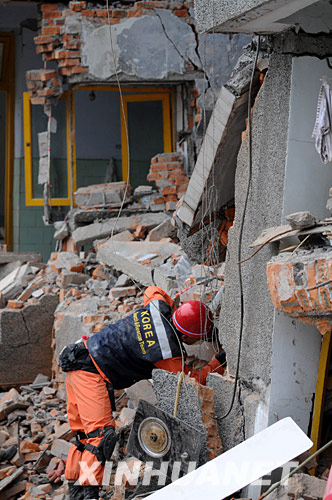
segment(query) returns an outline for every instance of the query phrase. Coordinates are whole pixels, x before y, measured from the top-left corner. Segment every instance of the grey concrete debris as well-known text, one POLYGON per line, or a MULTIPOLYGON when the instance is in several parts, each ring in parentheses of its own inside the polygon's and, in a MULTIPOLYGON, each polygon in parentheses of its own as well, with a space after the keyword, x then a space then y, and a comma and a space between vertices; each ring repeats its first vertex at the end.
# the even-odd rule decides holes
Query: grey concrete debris
POLYGON ((157 400, 153 386, 150 380, 143 380, 136 383, 130 387, 126 389, 126 393, 129 399, 134 403, 135 407, 137 407, 139 400, 143 399, 153 405, 157 405, 157 400))
POLYGON ((6 264, 11 262, 20 261, 21 263, 34 262, 32 261, 41 262, 42 258, 40 254, 33 253, 15 252, 0 252, 0 265, 2 264, 6 264))
POLYGON ((163 238, 173 237, 176 236, 176 228, 172 225, 172 220, 169 216, 169 218, 151 230, 146 239, 148 241, 159 241, 163 238))
POLYGON ((153 188, 149 185, 142 185, 137 187, 136 187, 134 191, 134 196, 139 196, 146 195, 151 193, 153 188))
MULTIPOLYGON (((244 432, 244 425, 243 408, 237 404, 235 404, 233 409, 229 416, 223 419, 217 421, 219 432, 223 445, 223 450, 226 451, 240 443, 245 439, 244 432)), ((227 377, 222 377, 217 374, 209 374, 207 380, 207 386, 210 387, 214 390, 215 398, 215 413, 219 416, 224 416, 229 411, 232 399, 234 388, 234 379, 227 377)))
POLYGON ((0 281, 16 269, 21 266, 22 262, 19 260, 4 264, 0 264, 0 281))
POLYGON ((74 302, 68 306, 62 303, 58 306, 56 313, 64 313, 63 319, 56 330, 55 334, 56 338, 56 355, 58 356, 62 349, 67 345, 75 342, 82 337, 80 336, 89 334, 89 326, 83 322, 83 315, 86 314, 95 315, 98 311, 98 307, 100 302, 97 297, 92 298, 83 298, 76 302, 74 302))
POLYGON ((154 284, 153 275, 153 269, 159 266, 170 257, 171 254, 179 253, 181 248, 177 245, 172 243, 158 242, 128 242, 125 246, 120 242, 115 242, 111 240, 98 247, 97 260, 114 268, 126 274, 136 281, 148 286, 154 284), (140 264, 138 260, 149 255, 156 255, 156 258, 146 258, 146 264, 142 259, 140 264))
POLYGON ((117 280, 114 286, 115 287, 124 287, 128 285, 131 281, 129 277, 125 274, 121 274, 117 280))
POLYGON ((61 241, 66 238, 69 234, 69 229, 67 223, 64 221, 58 221, 54 223, 54 226, 56 230, 53 236, 54 236, 54 239, 61 241))
POLYGON ((285 485, 282 485, 265 498, 268 500, 298 500, 302 499, 311 500, 321 500, 323 497, 326 484, 326 480, 320 479, 314 476, 307 474, 297 473, 292 476, 285 485))
POLYGON ((7 301, 18 296, 33 278, 34 279, 36 272, 40 270, 32 267, 28 264, 25 264, 15 269, 4 278, 0 282, 0 307, 4 307, 6 305, 7 301))
POLYGON ((129 185, 128 189, 125 182, 121 181, 122 182, 115 182, 104 184, 98 184, 80 188, 76 191, 75 196, 76 203, 78 207, 96 207, 100 206, 104 207, 107 206, 120 207, 125 197, 125 201, 129 201, 132 189, 129 185))
POLYGON ((0 336, 1 340, 0 361, 1 368, 0 377, 0 386, 5 386, 11 384, 27 382, 31 382, 38 373, 42 372, 51 375, 51 370, 52 352, 51 345, 53 322, 54 320, 53 315, 59 300, 57 295, 47 294, 41 297, 36 304, 28 304, 20 310, 12 309, 3 309, 0 313, 0 336), (19 358, 20 362, 16 363, 19 358))
POLYGON ((56 281, 57 285, 61 288, 67 289, 71 286, 80 285, 86 283, 86 282, 89 278, 88 274, 82 273, 72 272, 65 269, 64 268, 56 281))
POLYGON ((300 211, 302 212, 298 212, 287 215, 286 218, 287 221, 293 229, 300 229, 310 227, 315 225, 318 221, 318 219, 308 211, 300 211))
MULTIPOLYGON (((207 461, 209 452, 207 445, 207 436, 201 412, 201 402, 199 394, 196 391, 195 385, 184 380, 181 385, 177 417, 185 423, 187 423, 206 434, 206 443, 200 457, 200 462, 203 463, 207 461)), ((158 403, 158 407, 162 410, 173 415, 178 382, 178 375, 173 374, 163 370, 153 370, 153 381, 158 403)))
POLYGON ((134 215, 127 217, 120 217, 115 220, 101 223, 96 222, 96 223, 75 229, 72 235, 75 244, 79 246, 87 245, 98 239, 101 239, 109 236, 113 233, 116 234, 126 230, 131 230, 132 232, 140 225, 144 225, 147 229, 151 229, 164 221, 168 218, 168 214, 158 213, 150 214, 134 215))
MULTIPOLYGON (((253 55, 249 52, 241 56, 228 82, 222 87, 209 122, 197 160, 186 192, 181 205, 176 214, 180 228, 184 224, 190 228, 200 223, 206 204, 203 199, 206 193, 217 198, 213 210, 216 211, 234 199, 234 182, 237 157, 241 143, 241 135, 244 128, 247 115, 248 89, 252 71, 253 61, 253 55), (211 191, 214 185, 219 186, 218 193, 211 191)), ((257 93, 259 88, 258 81, 258 75, 256 75, 253 84, 253 95, 257 93)), ((203 237, 197 233, 197 239, 203 237)))

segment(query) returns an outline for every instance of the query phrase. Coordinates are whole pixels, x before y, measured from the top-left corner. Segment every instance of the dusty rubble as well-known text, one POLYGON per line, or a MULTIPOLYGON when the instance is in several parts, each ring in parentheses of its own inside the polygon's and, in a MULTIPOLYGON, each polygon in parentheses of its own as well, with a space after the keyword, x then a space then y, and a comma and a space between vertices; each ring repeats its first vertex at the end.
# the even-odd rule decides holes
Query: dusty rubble
MULTIPOLYGON (((150 210, 151 203, 160 207, 160 201, 154 204, 155 194, 150 186, 139 187, 131 201, 131 208, 126 207, 118 220, 112 210, 118 209, 117 189, 123 194, 123 185, 118 185, 105 206, 105 185, 101 190, 103 195, 98 199, 98 189, 86 189, 80 193, 80 207, 76 208, 64 224, 57 224, 55 237, 61 242, 62 251, 52 253, 47 264, 42 264, 36 256, 12 263, 14 257, 8 252, 4 264, 0 264, 0 289, 5 291, 10 283, 11 294, 2 294, 2 308, 0 312, 0 327, 3 339, 8 337, 6 315, 10 314, 12 331, 16 321, 24 320, 31 307, 45 309, 45 299, 52 300, 54 317, 43 341, 50 348, 53 356, 52 370, 42 376, 33 370, 36 346, 25 346, 21 354, 21 372, 12 361, 1 375, 0 386, 4 392, 0 393, 0 446, 7 447, 14 444, 20 450, 9 464, 0 464, 0 499, 19 498, 27 500, 34 498, 64 498, 65 488, 63 484, 55 488, 48 482, 47 471, 57 459, 67 457, 71 436, 66 417, 64 383, 63 376, 57 364, 57 355, 63 346, 78 339, 83 335, 92 335, 108 324, 143 306, 145 287, 155 284, 164 287, 173 297, 178 293, 180 300, 199 299, 203 295, 211 304, 222 282, 222 267, 218 268, 192 264, 179 246, 170 213, 150 210), (20 373, 11 389, 10 380, 16 372, 20 373), (24 372, 25 358, 30 359, 32 363, 24 372), (133 253, 131 244, 137 249, 133 253)), ((143 396, 155 405, 157 400, 150 382, 148 386, 131 388, 125 397, 119 392, 117 428, 121 436, 114 461, 133 459, 126 456, 125 446, 138 401, 143 396)), ((194 369, 213 357, 214 350, 204 350, 205 361, 199 361, 196 351, 189 352, 188 361, 194 369)), ((105 498, 124 499, 125 483, 116 491, 110 486, 104 490, 105 498)), ((215 420, 213 430, 207 431, 207 440, 219 439, 215 454, 222 451, 215 420)), ((207 412, 213 412, 210 394, 207 412)), ((34 318, 36 330, 44 327, 34 318)), ((219 299, 213 309, 218 310, 219 299)), ((32 325, 26 335, 33 330, 32 325)))

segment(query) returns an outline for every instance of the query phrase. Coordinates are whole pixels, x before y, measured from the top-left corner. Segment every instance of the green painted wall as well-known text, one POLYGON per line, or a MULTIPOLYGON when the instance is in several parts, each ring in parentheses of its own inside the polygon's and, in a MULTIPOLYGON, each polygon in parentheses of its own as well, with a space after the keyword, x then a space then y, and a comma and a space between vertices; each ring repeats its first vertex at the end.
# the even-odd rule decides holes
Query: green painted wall
MULTIPOLYGON (((42 219, 43 213, 43 207, 27 207, 25 203, 25 188, 24 165, 24 158, 15 159, 14 166, 14 182, 13 205, 13 251, 34 252, 41 254, 45 263, 48 260, 51 252, 55 251, 56 242, 53 237, 54 231, 54 226, 45 226, 42 219)), ((81 187, 105 182, 109 163, 107 160, 83 160, 79 159, 77 162, 77 184, 81 187)), ((116 160, 115 163, 118 180, 122 180, 121 161, 116 160)), ((65 214, 68 212, 68 207, 54 207, 56 215, 65 214)))
MULTIPOLYGON (((16 159, 14 166, 14 192, 13 215, 13 238, 14 242, 13 247, 15 251, 28 252, 35 252, 41 254, 45 263, 48 260, 51 252, 55 250, 56 242, 53 237, 54 231, 54 226, 45 226, 42 219, 43 211, 43 207, 26 207, 25 200, 24 159, 16 159)), ((63 211, 69 210, 65 207, 56 207, 63 211)))

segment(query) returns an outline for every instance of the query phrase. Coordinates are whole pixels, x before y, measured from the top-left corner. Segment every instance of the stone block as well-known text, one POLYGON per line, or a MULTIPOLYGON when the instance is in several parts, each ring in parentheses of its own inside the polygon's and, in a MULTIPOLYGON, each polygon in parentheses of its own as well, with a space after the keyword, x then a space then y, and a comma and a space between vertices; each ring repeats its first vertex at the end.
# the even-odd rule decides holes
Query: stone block
POLYGON ((172 219, 170 218, 160 224, 150 231, 146 239, 148 241, 159 241, 163 238, 165 238, 175 236, 176 232, 176 230, 173 225, 172 223, 172 219))
POLYGON ((50 294, 46 294, 35 304, 30 304, 19 310, 13 310, 5 309, 0 312, 0 336, 1 340, 0 361, 1 370, 0 375, 0 385, 4 386, 9 385, 22 384, 30 382, 40 373, 51 374, 52 351, 51 347, 52 331, 55 309, 58 303, 58 296, 50 294))
POLYGON ((67 459, 68 454, 70 449, 72 445, 71 443, 66 441, 62 439, 55 439, 51 447, 50 452, 52 455, 56 457, 64 460, 67 459))
MULTIPOLYGON (((85 314, 93 315, 97 314, 100 300, 97 296, 92 298, 88 297, 72 303, 69 305, 61 304, 57 310, 56 319, 55 340, 56 338, 56 355, 58 356, 63 347, 80 339, 82 335, 90 335, 90 326, 82 321, 85 314)), ((91 281, 96 282, 96 280, 92 280, 91 281)))
POLYGON ((113 240, 116 241, 121 241, 125 242, 130 241, 134 241, 134 239, 135 239, 133 235, 128 229, 117 234, 114 234, 113 236, 113 240))
POLYGON ((136 407, 140 399, 143 399, 153 405, 157 405, 157 400, 154 389, 152 383, 148 380, 143 380, 134 384, 130 387, 126 389, 126 393, 129 399, 133 402, 136 407))
POLYGON ((293 229, 302 229, 313 226, 318 222, 318 219, 308 211, 300 211, 302 212, 298 212, 287 215, 286 218, 287 222, 290 224, 293 229))
POLYGON ((326 480, 321 479, 314 476, 310 476, 309 474, 297 473, 290 478, 286 484, 282 485, 269 495, 266 498, 266 500, 306 500, 320 500, 323 498, 326 485, 326 480))
MULTIPOLYGON (((181 384, 179 401, 177 414, 177 418, 201 431, 205 435, 204 444, 200 456, 200 464, 204 463, 209 460, 208 435, 204 422, 202 412, 202 402, 198 390, 199 384, 196 385, 195 381, 186 377, 181 384)), ((169 414, 173 415, 178 382, 178 375, 173 374, 163 370, 153 370, 153 381, 159 408, 169 414)))
MULTIPOLYGON (((240 443, 244 440, 244 423, 243 412, 239 404, 237 399, 235 399, 234 406, 229 416, 221 420, 217 420, 219 432, 223 445, 224 452, 240 443)), ((207 380, 207 386, 213 388, 214 394, 215 415, 218 417, 224 416, 229 410, 231 404, 234 388, 234 379, 228 378, 215 374, 209 374, 207 380)))
POLYGON ((118 299, 118 298, 134 296, 136 295, 137 290, 135 286, 130 286, 132 287, 120 287, 112 288, 110 291, 109 297, 112 299, 118 299))
POLYGON ((115 284, 114 287, 124 287, 128 285, 131 281, 129 277, 125 274, 121 274, 115 284))

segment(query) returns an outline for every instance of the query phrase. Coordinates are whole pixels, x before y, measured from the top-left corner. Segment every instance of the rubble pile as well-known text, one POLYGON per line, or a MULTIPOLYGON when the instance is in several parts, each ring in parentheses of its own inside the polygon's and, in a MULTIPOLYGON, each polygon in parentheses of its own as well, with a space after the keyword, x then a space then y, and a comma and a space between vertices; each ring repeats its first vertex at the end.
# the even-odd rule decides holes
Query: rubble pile
MULTIPOLYGON (((48 262, 44 265, 38 258, 15 262, 15 256, 7 252, 7 259, 0 269, 0 288, 3 280, 10 284, 12 292, 5 296, 0 313, 0 326, 2 337, 9 339, 14 354, 1 374, 0 391, 0 447, 15 445, 19 451, 11 461, 0 465, 0 499, 19 498, 29 500, 33 498, 65 498, 65 488, 63 484, 59 487, 49 484, 46 470, 53 467, 55 461, 66 457, 72 437, 66 418, 64 380, 57 362, 59 353, 65 345, 94 334, 104 327, 143 306, 145 286, 156 285, 164 288, 174 299, 177 294, 181 301, 204 298, 212 304, 222 283, 222 268, 191 264, 179 245, 170 215, 164 212, 149 210, 155 195, 152 186, 141 186, 132 197, 130 189, 126 194, 123 183, 113 183, 111 190, 107 185, 86 187, 77 193, 78 208, 72 211, 65 222, 57 224, 55 235, 63 249, 52 253, 48 262), (36 358, 36 351, 43 353, 49 367, 48 371, 39 368, 36 358), (24 337, 30 340, 34 334, 45 327, 44 336, 36 338, 29 344, 24 337), (121 216, 117 218, 119 202, 126 195, 126 200, 121 216), (22 338, 21 322, 27 329, 22 338), (30 363, 23 371, 27 359, 30 363)), ((120 438, 113 458, 115 463, 122 459, 130 463, 133 458, 126 454, 126 444, 139 399, 143 398, 154 404, 158 402, 150 382, 144 381, 141 386, 130 388, 124 397, 123 391, 117 391, 116 397, 121 399, 117 402, 118 415, 116 425, 120 438)), ((214 356, 213 349, 202 349, 204 360, 199 353, 189 349, 188 363, 195 369, 214 356)), ((125 480, 121 487, 105 487, 105 498, 122 499, 128 485, 125 480)))
MULTIPOLYGON (((64 383, 53 380, 46 376, 39 374, 31 384, 21 386, 17 389, 13 388, 4 393, 0 393, 0 448, 15 446, 17 451, 14 457, 6 463, 0 463, 0 499, 19 498, 23 500, 32 500, 37 498, 61 500, 65 498, 66 492, 65 483, 55 484, 50 483, 47 474, 56 464, 61 459, 66 459, 74 435, 70 430, 66 416, 64 383)), ((125 449, 138 401, 136 391, 139 396, 144 392, 151 401, 155 401, 154 393, 151 384, 147 381, 143 381, 137 389, 133 388, 127 394, 123 391, 115 391, 117 406, 116 428, 119 438, 113 458, 115 464, 120 460, 130 460, 125 449)), ((113 498, 114 487, 110 485, 104 488, 105 498, 113 498)))

